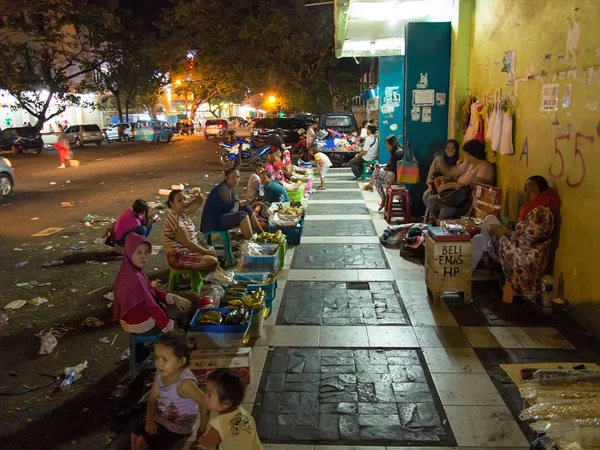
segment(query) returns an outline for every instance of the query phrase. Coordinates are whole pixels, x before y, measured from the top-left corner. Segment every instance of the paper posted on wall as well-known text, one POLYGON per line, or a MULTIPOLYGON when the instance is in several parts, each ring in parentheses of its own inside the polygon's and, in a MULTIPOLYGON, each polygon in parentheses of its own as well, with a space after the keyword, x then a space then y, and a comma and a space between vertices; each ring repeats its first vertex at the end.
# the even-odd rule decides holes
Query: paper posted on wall
POLYGON ((419 107, 413 107, 411 111, 411 120, 414 121, 420 121, 421 112, 421 108, 419 107))
POLYGON ((548 84, 542 86, 542 96, 541 111, 554 111, 558 109, 558 102, 559 84, 548 84))
POLYGON ((422 122, 431 122, 431 107, 423 107, 422 110, 422 122))

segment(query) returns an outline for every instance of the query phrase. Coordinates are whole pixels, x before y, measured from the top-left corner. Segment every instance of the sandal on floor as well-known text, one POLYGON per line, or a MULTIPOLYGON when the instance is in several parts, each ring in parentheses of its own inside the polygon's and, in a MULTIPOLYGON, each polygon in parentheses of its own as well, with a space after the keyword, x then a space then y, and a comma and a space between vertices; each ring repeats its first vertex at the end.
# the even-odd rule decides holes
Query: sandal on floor
POLYGON ((323 187, 317 187, 316 190, 323 191, 327 189, 323 187))

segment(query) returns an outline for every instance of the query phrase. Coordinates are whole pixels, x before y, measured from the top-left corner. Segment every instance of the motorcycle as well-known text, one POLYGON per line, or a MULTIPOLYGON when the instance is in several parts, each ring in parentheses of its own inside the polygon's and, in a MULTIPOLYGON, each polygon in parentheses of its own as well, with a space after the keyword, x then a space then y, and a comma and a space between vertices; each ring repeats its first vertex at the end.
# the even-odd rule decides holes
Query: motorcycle
POLYGON ((260 146, 254 141, 237 137, 235 143, 231 143, 219 142, 219 149, 221 150, 220 159, 221 164, 227 167, 232 167, 240 165, 244 167, 254 165, 258 163, 266 163, 268 154, 270 149, 269 145, 260 146))

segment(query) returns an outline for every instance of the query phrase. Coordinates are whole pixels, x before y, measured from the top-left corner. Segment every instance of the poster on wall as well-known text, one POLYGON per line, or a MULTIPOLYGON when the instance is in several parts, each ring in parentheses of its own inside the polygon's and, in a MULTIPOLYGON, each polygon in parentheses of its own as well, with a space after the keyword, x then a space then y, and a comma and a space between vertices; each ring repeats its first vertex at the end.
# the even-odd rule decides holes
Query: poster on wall
POLYGON ((422 122, 431 122, 431 112, 432 108, 430 107, 423 107, 422 112, 422 122))
POLYGON ((425 90, 413 90, 413 100, 412 104, 415 106, 433 106, 435 103, 435 90, 431 89, 427 89, 425 90))
POLYGON ((564 108, 568 108, 572 105, 571 104, 572 84, 566 84, 564 89, 562 101, 562 107, 564 108))
POLYGON ((435 97, 436 105, 437 106, 444 106, 446 103, 446 93, 436 93, 435 97))
POLYGON ((547 84, 542 86, 542 96, 541 111, 554 111, 558 109, 559 84, 547 84))
POLYGON ((417 89, 427 89, 428 85, 428 73, 421 73, 420 76, 420 80, 418 84, 416 85, 417 89))
POLYGON ((384 98, 385 104, 390 106, 394 108, 398 107, 400 104, 400 90, 399 86, 394 86, 390 87, 385 87, 385 96, 384 98))
POLYGON ((411 111, 411 120, 414 121, 420 121, 421 109, 421 108, 417 106, 413 106, 412 110, 411 111))
POLYGON ((502 67, 501 72, 508 74, 507 84, 512 85, 514 84, 514 75, 516 59, 516 50, 509 50, 505 52, 502 62, 502 67))

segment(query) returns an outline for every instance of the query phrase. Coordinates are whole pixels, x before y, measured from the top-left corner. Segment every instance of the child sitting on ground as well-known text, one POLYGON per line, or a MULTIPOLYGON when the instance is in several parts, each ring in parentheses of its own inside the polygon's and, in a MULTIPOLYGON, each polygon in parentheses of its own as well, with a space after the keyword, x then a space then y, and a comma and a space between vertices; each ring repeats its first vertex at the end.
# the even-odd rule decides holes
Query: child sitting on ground
POLYGON ((178 331, 171 331, 161 336, 154 347, 155 361, 157 371, 148 402, 146 419, 137 427, 131 436, 131 444, 132 450, 158 449, 167 448, 179 441, 185 436, 192 433, 198 414, 198 404, 200 408, 202 420, 200 430, 205 430, 208 419, 208 410, 204 401, 204 395, 197 385, 196 378, 189 368, 190 356, 190 349, 183 333, 178 331))
POLYGON ((240 406, 245 394, 245 384, 238 373, 230 369, 221 368, 209 373, 207 380, 205 400, 208 409, 216 414, 210 421, 206 433, 199 439, 198 444, 200 449, 212 448, 217 445, 220 450, 263 450, 257 433, 254 419, 244 408, 240 406))
POLYGON ((320 175, 320 185, 316 190, 326 190, 325 181, 325 176, 329 168, 333 165, 330 160, 328 156, 321 152, 317 150, 310 150, 309 153, 314 159, 318 170, 320 175))
POLYGON ((259 200, 262 196, 262 186, 260 176, 265 169, 262 163, 257 163, 254 173, 250 177, 248 181, 247 190, 247 199, 251 205, 254 200, 259 200))

